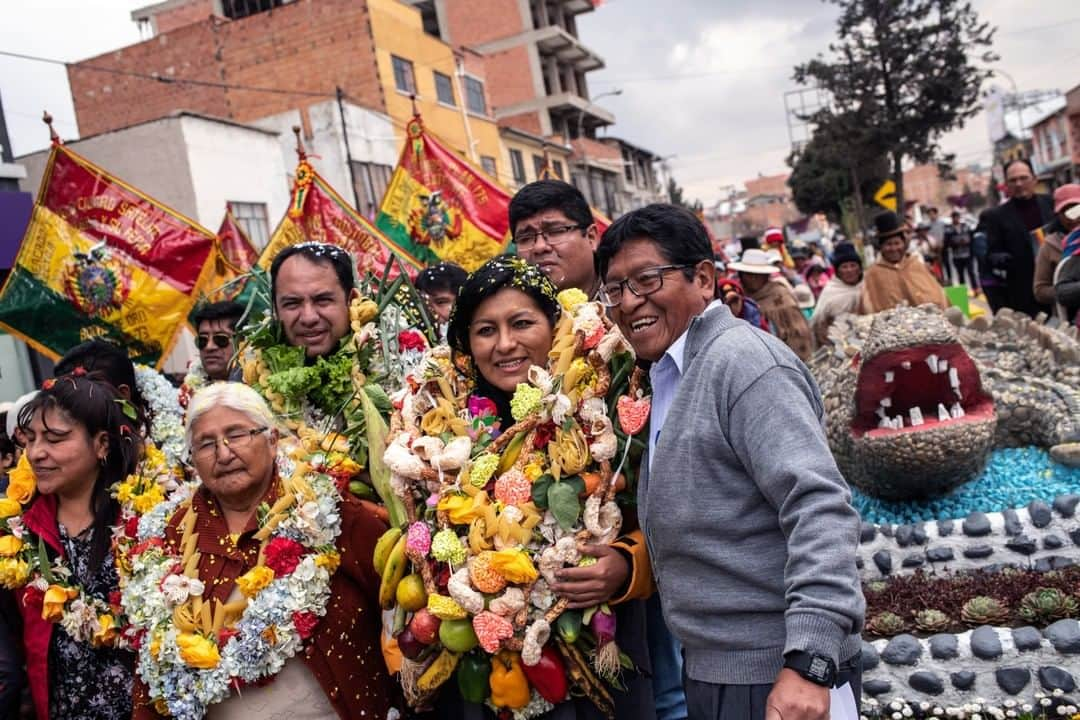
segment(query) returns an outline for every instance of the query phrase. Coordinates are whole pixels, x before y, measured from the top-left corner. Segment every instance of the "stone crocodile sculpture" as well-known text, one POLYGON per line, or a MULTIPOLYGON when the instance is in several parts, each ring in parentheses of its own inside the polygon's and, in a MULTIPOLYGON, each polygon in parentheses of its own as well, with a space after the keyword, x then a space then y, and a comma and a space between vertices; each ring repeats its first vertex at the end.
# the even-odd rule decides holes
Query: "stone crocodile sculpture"
POLYGON ((828 439, 840 469, 851 484, 874 496, 890 500, 908 500, 940 495, 975 477, 981 471, 992 448, 1035 445, 1049 448, 1055 460, 1072 465, 1080 464, 1080 348, 1074 328, 1065 333, 1007 310, 969 322, 955 308, 944 312, 932 306, 900 307, 870 316, 841 316, 829 330, 832 345, 818 350, 811 363, 826 406, 828 439))

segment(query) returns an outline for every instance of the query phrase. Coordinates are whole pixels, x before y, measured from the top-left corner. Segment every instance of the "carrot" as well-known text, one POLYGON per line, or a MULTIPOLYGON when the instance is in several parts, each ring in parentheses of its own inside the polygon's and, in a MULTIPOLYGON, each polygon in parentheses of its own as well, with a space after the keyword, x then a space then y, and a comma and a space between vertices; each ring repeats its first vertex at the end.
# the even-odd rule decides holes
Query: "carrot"
MULTIPOLYGON (((591 472, 584 472, 580 475, 584 482, 585 488, 580 497, 586 498, 594 494, 601 484, 602 478, 601 473, 591 472)), ((621 472, 616 479, 615 488, 615 492, 620 492, 626 489, 626 478, 621 472)))

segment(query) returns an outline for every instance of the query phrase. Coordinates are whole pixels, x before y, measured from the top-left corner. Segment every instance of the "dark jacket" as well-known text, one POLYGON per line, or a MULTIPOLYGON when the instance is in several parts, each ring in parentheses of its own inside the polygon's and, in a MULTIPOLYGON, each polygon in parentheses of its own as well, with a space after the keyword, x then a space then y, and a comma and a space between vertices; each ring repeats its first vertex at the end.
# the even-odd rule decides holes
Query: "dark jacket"
MULTIPOLYGON (((1037 243, 1031 233, 1025 226, 1013 200, 982 213, 980 224, 988 237, 988 268, 983 270, 984 274, 988 269, 998 278, 1003 280, 1003 305, 1034 317, 1038 312, 1049 312, 1049 308, 1036 302, 1033 291, 1033 284, 1037 243)), ((1042 217, 1042 224, 1049 223, 1054 217, 1052 199, 1047 195, 1035 195, 1042 217)))
POLYGON ((1054 287, 1057 303, 1062 308, 1064 315, 1063 319, 1071 323, 1076 322, 1077 312, 1080 308, 1080 255, 1073 255, 1060 262, 1056 270, 1054 280, 1054 287))

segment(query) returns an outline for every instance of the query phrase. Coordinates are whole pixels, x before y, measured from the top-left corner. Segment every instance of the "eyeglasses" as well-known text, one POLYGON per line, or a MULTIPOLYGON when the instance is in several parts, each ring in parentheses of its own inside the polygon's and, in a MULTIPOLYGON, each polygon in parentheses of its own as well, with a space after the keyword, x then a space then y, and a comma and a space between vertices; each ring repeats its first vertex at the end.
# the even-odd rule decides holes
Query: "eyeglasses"
POLYGON ((232 341, 233 335, 226 333, 214 333, 209 335, 203 334, 199 334, 196 338, 195 342, 196 346, 199 350, 203 350, 210 344, 217 348, 227 348, 232 341))
POLYGON ((560 243, 566 240, 568 235, 575 230, 584 230, 587 226, 579 224, 569 224, 567 225, 548 226, 535 231, 526 231, 514 237, 514 241, 520 250, 525 250, 534 245, 539 237, 543 236, 548 244, 552 245, 560 243))
POLYGON ((223 438, 207 438, 196 443, 192 449, 192 458, 199 460, 208 460, 217 455, 218 443, 235 451, 244 449, 250 446, 255 436, 267 431, 269 427, 263 426, 258 428, 243 430, 231 430, 223 438))
POLYGON ((616 283, 611 283, 601 287, 598 294, 599 301, 606 307, 617 307, 622 300, 624 287, 638 297, 645 297, 659 291, 663 286, 663 277, 667 272, 695 267, 691 264, 670 264, 647 268, 640 271, 632 278, 628 277, 616 283))

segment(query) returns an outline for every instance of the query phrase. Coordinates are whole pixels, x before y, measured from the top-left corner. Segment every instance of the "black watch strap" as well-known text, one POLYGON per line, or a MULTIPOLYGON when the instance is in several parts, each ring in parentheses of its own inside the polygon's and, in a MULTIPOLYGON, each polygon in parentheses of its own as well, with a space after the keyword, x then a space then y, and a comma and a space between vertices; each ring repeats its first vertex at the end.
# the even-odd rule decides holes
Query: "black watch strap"
POLYGON ((820 686, 833 687, 837 676, 837 669, 835 663, 828 657, 801 651, 791 651, 784 656, 784 667, 792 669, 805 679, 820 686))

